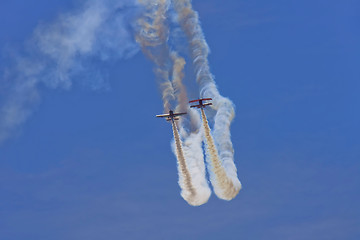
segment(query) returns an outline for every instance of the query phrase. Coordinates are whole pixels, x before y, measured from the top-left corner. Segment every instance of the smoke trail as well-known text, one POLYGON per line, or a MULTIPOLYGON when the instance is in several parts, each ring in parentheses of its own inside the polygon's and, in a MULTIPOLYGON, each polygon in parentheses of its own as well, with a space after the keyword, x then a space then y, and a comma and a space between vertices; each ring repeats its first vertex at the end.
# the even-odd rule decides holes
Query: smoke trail
POLYGON ((159 81, 160 89, 161 89, 165 112, 169 111, 171 106, 171 102, 175 99, 173 86, 170 80, 171 62, 167 43, 168 35, 168 28, 166 22, 166 13, 169 5, 168 0, 159 0, 155 1, 149 0, 138 0, 145 8, 145 12, 143 16, 139 18, 137 22, 138 28, 136 35, 136 40, 140 45, 144 54, 156 65, 154 71, 159 81))
POLYGON ((220 161, 217 150, 214 143, 210 130, 206 116, 203 109, 201 109, 201 112, 203 123, 205 135, 207 147, 207 154, 209 155, 207 159, 210 170, 210 179, 215 191, 216 195, 220 198, 226 200, 230 200, 234 198, 238 193, 240 189, 239 187, 235 185, 232 181, 227 175, 220 161))
POLYGON ((182 81, 184 77, 184 75, 183 70, 186 63, 184 58, 180 57, 177 53, 173 51, 171 54, 171 58, 173 62, 172 81, 172 83, 174 88, 175 96, 176 94, 178 104, 175 110, 180 112, 184 112, 188 109, 187 102, 187 96, 185 86, 184 86, 182 81))
POLYGON ((128 24, 137 10, 137 6, 130 0, 87 0, 80 8, 75 11, 60 15, 56 20, 49 24, 40 24, 35 30, 31 39, 27 42, 26 47, 17 53, 12 53, 8 62, 12 62, 4 70, 5 74, 0 80, 1 101, 0 108, 0 143, 17 132, 19 127, 23 124, 36 108, 40 100, 39 85, 44 85, 51 88, 57 88, 70 89, 74 82, 75 76, 86 75, 80 83, 93 89, 108 88, 108 85, 101 76, 102 74, 94 69, 92 62, 97 61, 112 61, 133 56, 139 49, 128 30, 128 24))
POLYGON ((194 205, 194 206, 203 204, 202 202, 198 203, 196 196, 196 192, 192 184, 192 180, 189 172, 187 166, 182 148, 182 144, 180 138, 176 125, 174 121, 172 121, 172 125, 175 142, 176 148, 176 153, 178 161, 178 170, 180 174, 179 175, 179 184, 182 190, 181 195, 190 205, 194 205))
POLYGON ((200 95, 203 97, 211 97, 213 100, 213 104, 212 109, 216 112, 214 120, 214 139, 218 149, 221 162, 228 176, 232 181, 236 189, 241 189, 241 182, 238 180, 236 167, 234 163, 234 152, 230 136, 230 126, 235 114, 234 107, 231 101, 227 98, 221 96, 217 88, 209 67, 208 59, 209 49, 204 37, 199 21, 197 13, 192 8, 191 1, 187 0, 172 0, 172 1, 177 12, 180 25, 184 32, 188 40, 196 75, 196 80, 199 85, 200 91, 200 95))

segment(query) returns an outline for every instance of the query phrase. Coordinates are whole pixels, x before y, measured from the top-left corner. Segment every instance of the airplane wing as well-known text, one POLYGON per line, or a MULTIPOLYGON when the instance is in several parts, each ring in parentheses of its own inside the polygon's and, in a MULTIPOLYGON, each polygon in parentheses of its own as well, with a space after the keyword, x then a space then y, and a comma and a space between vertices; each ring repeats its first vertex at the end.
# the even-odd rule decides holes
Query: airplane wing
POLYGON ((177 120, 178 120, 180 119, 176 117, 179 116, 187 114, 186 112, 184 113, 173 113, 171 110, 169 114, 166 114, 156 115, 156 117, 166 117, 168 122, 169 121, 172 119, 177 120))
POLYGON ((201 98, 203 99, 198 99, 190 101, 188 102, 190 103, 202 101, 208 101, 213 99, 211 98, 201 98))
POLYGON ((159 115, 156 115, 156 117, 169 117, 171 115, 169 114, 163 114, 159 115))

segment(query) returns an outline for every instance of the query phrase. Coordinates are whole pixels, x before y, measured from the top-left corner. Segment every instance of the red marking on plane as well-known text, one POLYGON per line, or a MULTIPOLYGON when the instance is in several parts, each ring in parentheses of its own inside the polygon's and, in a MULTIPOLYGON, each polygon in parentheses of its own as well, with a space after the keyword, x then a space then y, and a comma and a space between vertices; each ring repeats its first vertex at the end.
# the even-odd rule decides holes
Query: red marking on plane
POLYGON ((205 106, 208 106, 213 104, 211 103, 204 103, 204 101, 209 101, 213 99, 211 98, 201 98, 203 99, 198 99, 190 101, 189 102, 189 103, 193 103, 197 102, 200 104, 195 105, 191 105, 190 108, 195 108, 193 107, 200 108, 205 108, 205 106))

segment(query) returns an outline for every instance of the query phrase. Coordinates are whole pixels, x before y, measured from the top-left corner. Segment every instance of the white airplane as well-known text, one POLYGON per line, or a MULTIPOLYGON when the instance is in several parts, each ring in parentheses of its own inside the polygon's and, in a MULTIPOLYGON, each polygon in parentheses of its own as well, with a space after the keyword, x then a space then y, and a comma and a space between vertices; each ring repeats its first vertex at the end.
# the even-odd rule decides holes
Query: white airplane
POLYGON ((190 108, 195 108, 193 107, 200 108, 205 108, 205 106, 212 105, 212 103, 203 103, 203 101, 209 101, 213 99, 211 98, 201 98, 203 99, 198 99, 190 101, 188 102, 191 103, 199 102, 199 104, 197 105, 191 105, 190 108))
POLYGON ((169 121, 179 120, 179 118, 177 116, 188 114, 186 112, 184 113, 175 113, 171 110, 170 109, 169 114, 166 114, 156 115, 156 117, 166 117, 166 120, 169 121))

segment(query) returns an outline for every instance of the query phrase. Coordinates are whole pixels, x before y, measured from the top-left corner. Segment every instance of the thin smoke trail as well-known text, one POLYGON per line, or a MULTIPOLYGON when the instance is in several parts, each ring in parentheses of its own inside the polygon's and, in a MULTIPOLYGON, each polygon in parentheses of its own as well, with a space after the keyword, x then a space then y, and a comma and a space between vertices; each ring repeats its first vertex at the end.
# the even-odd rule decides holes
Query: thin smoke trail
POLYGON ((200 96, 205 97, 211 97, 213 100, 212 110, 216 112, 214 119, 214 130, 213 134, 215 142, 217 145, 218 152, 222 165, 233 184, 237 189, 241 189, 241 184, 237 176, 237 171, 234 162, 234 152, 231 140, 230 126, 235 114, 234 107, 231 101, 227 98, 221 96, 217 88, 209 67, 208 59, 209 49, 200 25, 198 15, 192 8, 191 1, 187 0, 172 0, 175 9, 178 14, 178 21, 188 40, 190 50, 196 75, 196 80, 199 85, 200 91, 200 96))
POLYGON ((206 141, 208 157, 207 160, 209 165, 211 169, 210 174, 210 179, 215 191, 216 195, 220 198, 226 200, 230 200, 234 198, 238 193, 240 189, 236 187, 226 174, 225 170, 221 164, 215 144, 213 139, 211 133, 206 116, 203 109, 201 109, 201 113, 202 117, 206 141))
POLYGON ((172 81, 172 82, 177 100, 178 104, 175 110, 181 112, 185 112, 188 108, 187 102, 188 100, 185 86, 184 86, 182 81, 184 78, 184 72, 183 74, 184 67, 186 63, 184 58, 180 57, 175 51, 171 52, 171 58, 173 62, 172 81))
POLYGON ((196 196, 196 192, 192 184, 192 180, 189 172, 187 166, 186 162, 182 148, 182 144, 181 141, 176 125, 174 121, 172 121, 172 126, 175 142, 176 148, 176 152, 178 163, 178 170, 180 174, 179 175, 179 186, 180 184, 182 190, 181 194, 184 199, 191 205, 198 205, 195 198, 196 196))
POLYGON ((169 55, 169 49, 167 44, 168 34, 169 31, 166 22, 166 14, 169 4, 168 0, 159 0, 155 1, 147 0, 138 0, 145 8, 145 12, 142 17, 139 18, 137 22, 139 29, 136 34, 136 40, 140 45, 144 54, 155 64, 154 71, 158 79, 162 95, 164 106, 164 111, 166 112, 170 110, 171 102, 175 99, 173 86, 170 80, 171 62, 169 55))

